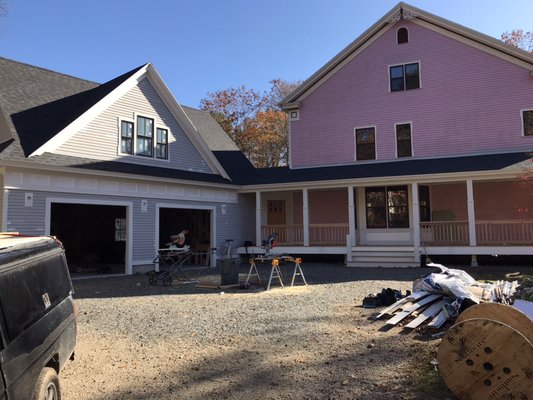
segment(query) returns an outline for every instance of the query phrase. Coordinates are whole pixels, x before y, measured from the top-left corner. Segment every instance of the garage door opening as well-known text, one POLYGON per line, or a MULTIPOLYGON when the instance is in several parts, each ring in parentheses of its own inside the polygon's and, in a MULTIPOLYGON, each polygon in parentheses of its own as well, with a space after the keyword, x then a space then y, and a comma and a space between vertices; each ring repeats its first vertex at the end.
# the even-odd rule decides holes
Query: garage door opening
POLYGON ((69 268, 74 277, 78 274, 126 274, 126 217, 127 207, 123 206, 51 203, 50 234, 56 236, 64 245, 69 268))
MULTIPOLYGON (((168 247, 170 241, 170 236, 177 234, 184 230, 190 231, 186 236, 186 244, 191 245, 191 250, 195 253, 205 253, 209 254, 212 246, 210 241, 211 235, 211 210, 171 208, 159 208, 159 248, 164 248, 168 247)), ((209 257, 202 257, 198 256, 192 258, 191 263, 205 265, 209 264, 209 257)))

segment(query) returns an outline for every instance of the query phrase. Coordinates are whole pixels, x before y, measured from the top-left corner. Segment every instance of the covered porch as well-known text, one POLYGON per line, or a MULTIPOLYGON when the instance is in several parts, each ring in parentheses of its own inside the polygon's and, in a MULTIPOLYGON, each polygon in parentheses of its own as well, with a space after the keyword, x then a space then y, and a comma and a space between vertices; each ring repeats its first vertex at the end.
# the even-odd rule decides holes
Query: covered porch
POLYGON ((475 266, 477 255, 533 255, 531 248, 533 241, 533 186, 526 180, 515 178, 511 179, 469 179, 442 181, 399 182, 392 185, 349 185, 342 187, 318 188, 304 188, 284 191, 256 192, 256 240, 258 244, 272 233, 277 233, 278 251, 305 254, 344 254, 348 266, 383 266, 395 264, 402 266, 419 266, 421 255, 470 255, 475 266))

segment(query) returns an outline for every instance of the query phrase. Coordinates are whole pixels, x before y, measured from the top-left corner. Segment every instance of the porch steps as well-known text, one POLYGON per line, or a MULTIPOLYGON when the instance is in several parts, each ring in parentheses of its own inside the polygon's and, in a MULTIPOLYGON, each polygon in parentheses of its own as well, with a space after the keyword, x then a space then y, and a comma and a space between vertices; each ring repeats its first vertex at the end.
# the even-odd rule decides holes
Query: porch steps
POLYGON ((416 261, 413 247, 407 247, 403 248, 395 247, 354 247, 352 250, 352 259, 347 261, 346 265, 349 267, 382 267, 386 268, 405 267, 418 267, 420 263, 416 261))

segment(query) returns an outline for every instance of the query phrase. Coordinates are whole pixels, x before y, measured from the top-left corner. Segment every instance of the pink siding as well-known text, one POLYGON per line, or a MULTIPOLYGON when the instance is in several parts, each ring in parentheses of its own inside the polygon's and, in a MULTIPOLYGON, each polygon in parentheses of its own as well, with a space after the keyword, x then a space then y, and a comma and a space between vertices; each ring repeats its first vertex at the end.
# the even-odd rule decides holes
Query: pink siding
POLYGON ((466 183, 458 183, 452 184, 435 185, 430 187, 430 201, 432 216, 432 220, 439 221, 447 221, 451 220, 460 221, 464 221, 468 220, 466 183))
MULTIPOLYGON (((343 188, 338 190, 320 191, 308 191, 309 209, 309 224, 340 223, 348 223, 348 194, 343 188)), ((293 196, 294 217, 294 224, 303 224, 303 217, 302 213, 303 205, 302 192, 295 192, 293 196)))
POLYGON ((497 220, 520 219, 533 219, 533 185, 524 181, 516 181, 514 182, 486 182, 474 183, 475 214, 477 220, 497 220))
MULTIPOLYGON (((476 220, 533 219, 533 184, 522 181, 506 181, 504 182, 474 182, 474 204, 476 220)), ((467 205, 466 183, 431 185, 431 207, 433 220, 449 220, 448 216, 453 216, 453 221, 468 220, 467 205)))
POLYGON ((412 122, 414 157, 442 156, 527 147, 533 145, 533 137, 522 137, 520 110, 533 108, 533 80, 526 69, 412 23, 401 20, 302 101, 299 121, 291 122, 291 160, 293 167, 351 163, 354 161, 354 127, 376 126, 377 160, 396 159, 394 123, 412 122), (393 65, 420 61, 422 89, 388 93, 388 66, 393 65), (409 43, 397 45, 396 32, 402 25, 409 29, 409 43))

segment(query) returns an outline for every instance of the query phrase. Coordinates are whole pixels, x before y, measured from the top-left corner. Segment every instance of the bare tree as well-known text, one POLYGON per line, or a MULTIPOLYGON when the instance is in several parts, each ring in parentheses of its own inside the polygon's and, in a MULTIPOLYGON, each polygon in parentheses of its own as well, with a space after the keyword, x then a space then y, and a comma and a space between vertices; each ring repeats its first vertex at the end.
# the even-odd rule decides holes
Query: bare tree
POLYGON ((533 31, 524 32, 524 30, 520 29, 515 29, 510 32, 504 32, 501 36, 502 41, 506 43, 519 48, 528 52, 533 53, 533 31))

